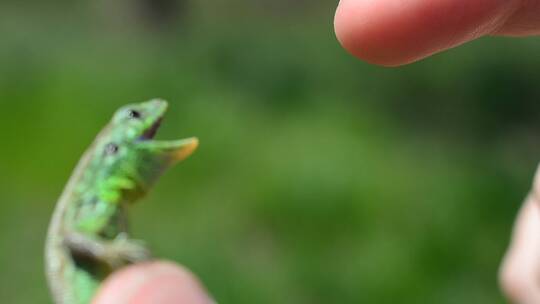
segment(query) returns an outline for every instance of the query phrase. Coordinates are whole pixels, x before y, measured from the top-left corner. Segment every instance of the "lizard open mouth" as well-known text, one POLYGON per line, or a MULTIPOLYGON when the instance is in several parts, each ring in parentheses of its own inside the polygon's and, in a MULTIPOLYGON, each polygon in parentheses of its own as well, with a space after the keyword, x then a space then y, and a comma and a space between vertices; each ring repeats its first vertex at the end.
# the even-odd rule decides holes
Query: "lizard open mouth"
POLYGON ((139 104, 130 106, 128 116, 142 121, 146 120, 139 136, 138 147, 141 149, 148 149, 154 152, 160 151, 163 155, 167 155, 167 159, 179 161, 190 155, 198 146, 198 139, 195 137, 173 140, 153 140, 156 134, 161 125, 162 120, 166 112, 168 106, 166 101, 158 99, 139 104))
POLYGON ((144 132, 140 138, 142 140, 150 140, 154 138, 161 124, 162 120, 162 118, 160 117, 144 132))

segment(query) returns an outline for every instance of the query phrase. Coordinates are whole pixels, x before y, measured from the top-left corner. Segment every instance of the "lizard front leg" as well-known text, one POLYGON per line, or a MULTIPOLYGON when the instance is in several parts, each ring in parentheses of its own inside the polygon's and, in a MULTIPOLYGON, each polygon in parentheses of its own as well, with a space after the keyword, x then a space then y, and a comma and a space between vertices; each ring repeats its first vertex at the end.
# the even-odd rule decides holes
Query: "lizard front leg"
POLYGON ((129 263, 133 263, 151 259, 151 254, 142 241, 129 239, 125 233, 120 233, 116 238, 111 240, 98 237, 75 231, 67 232, 64 239, 64 244, 70 251, 73 255, 88 257, 102 262, 114 269, 129 263))

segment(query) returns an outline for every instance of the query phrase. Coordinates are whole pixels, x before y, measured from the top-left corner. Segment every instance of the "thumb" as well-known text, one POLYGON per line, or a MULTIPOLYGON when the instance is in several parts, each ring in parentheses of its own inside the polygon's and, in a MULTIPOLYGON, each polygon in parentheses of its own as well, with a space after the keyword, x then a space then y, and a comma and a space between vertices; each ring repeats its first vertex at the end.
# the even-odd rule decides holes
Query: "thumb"
POLYGON ((171 262, 155 261, 128 266, 114 273, 105 281, 94 299, 93 304, 148 304, 152 303, 169 304, 210 304, 215 303, 208 295, 196 277, 188 270, 171 262))

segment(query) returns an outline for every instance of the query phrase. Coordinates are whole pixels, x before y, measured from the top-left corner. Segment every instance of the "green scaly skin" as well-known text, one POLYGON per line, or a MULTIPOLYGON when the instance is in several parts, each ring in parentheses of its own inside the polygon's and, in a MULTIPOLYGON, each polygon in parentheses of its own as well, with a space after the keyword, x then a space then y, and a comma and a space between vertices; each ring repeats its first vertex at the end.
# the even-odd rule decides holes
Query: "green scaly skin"
POLYGON ((128 105, 119 109, 110 122, 98 135, 91 146, 82 157, 58 202, 49 227, 46 244, 46 271, 48 282, 56 304, 88 304, 102 281, 113 271, 127 264, 142 261, 150 258, 149 252, 141 242, 128 238, 126 223, 126 210, 130 204, 145 194, 165 170, 190 155, 198 145, 198 140, 194 138, 168 141, 158 141, 152 139, 168 106, 165 101, 156 99, 143 103, 128 105))

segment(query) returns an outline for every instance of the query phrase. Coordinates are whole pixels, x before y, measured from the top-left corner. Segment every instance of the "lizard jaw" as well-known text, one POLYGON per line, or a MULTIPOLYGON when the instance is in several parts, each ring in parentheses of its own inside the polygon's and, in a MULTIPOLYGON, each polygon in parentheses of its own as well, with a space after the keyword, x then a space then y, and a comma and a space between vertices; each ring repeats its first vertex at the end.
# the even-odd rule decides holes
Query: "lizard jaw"
POLYGON ((153 108, 153 117, 151 123, 143 132, 139 137, 138 146, 143 149, 148 149, 153 151, 153 153, 158 154, 166 155, 166 158, 173 162, 177 162, 183 160, 194 152, 198 146, 199 143, 198 138, 194 137, 176 140, 153 140, 160 127, 167 108, 167 104, 165 100, 156 99, 145 103, 153 108))

